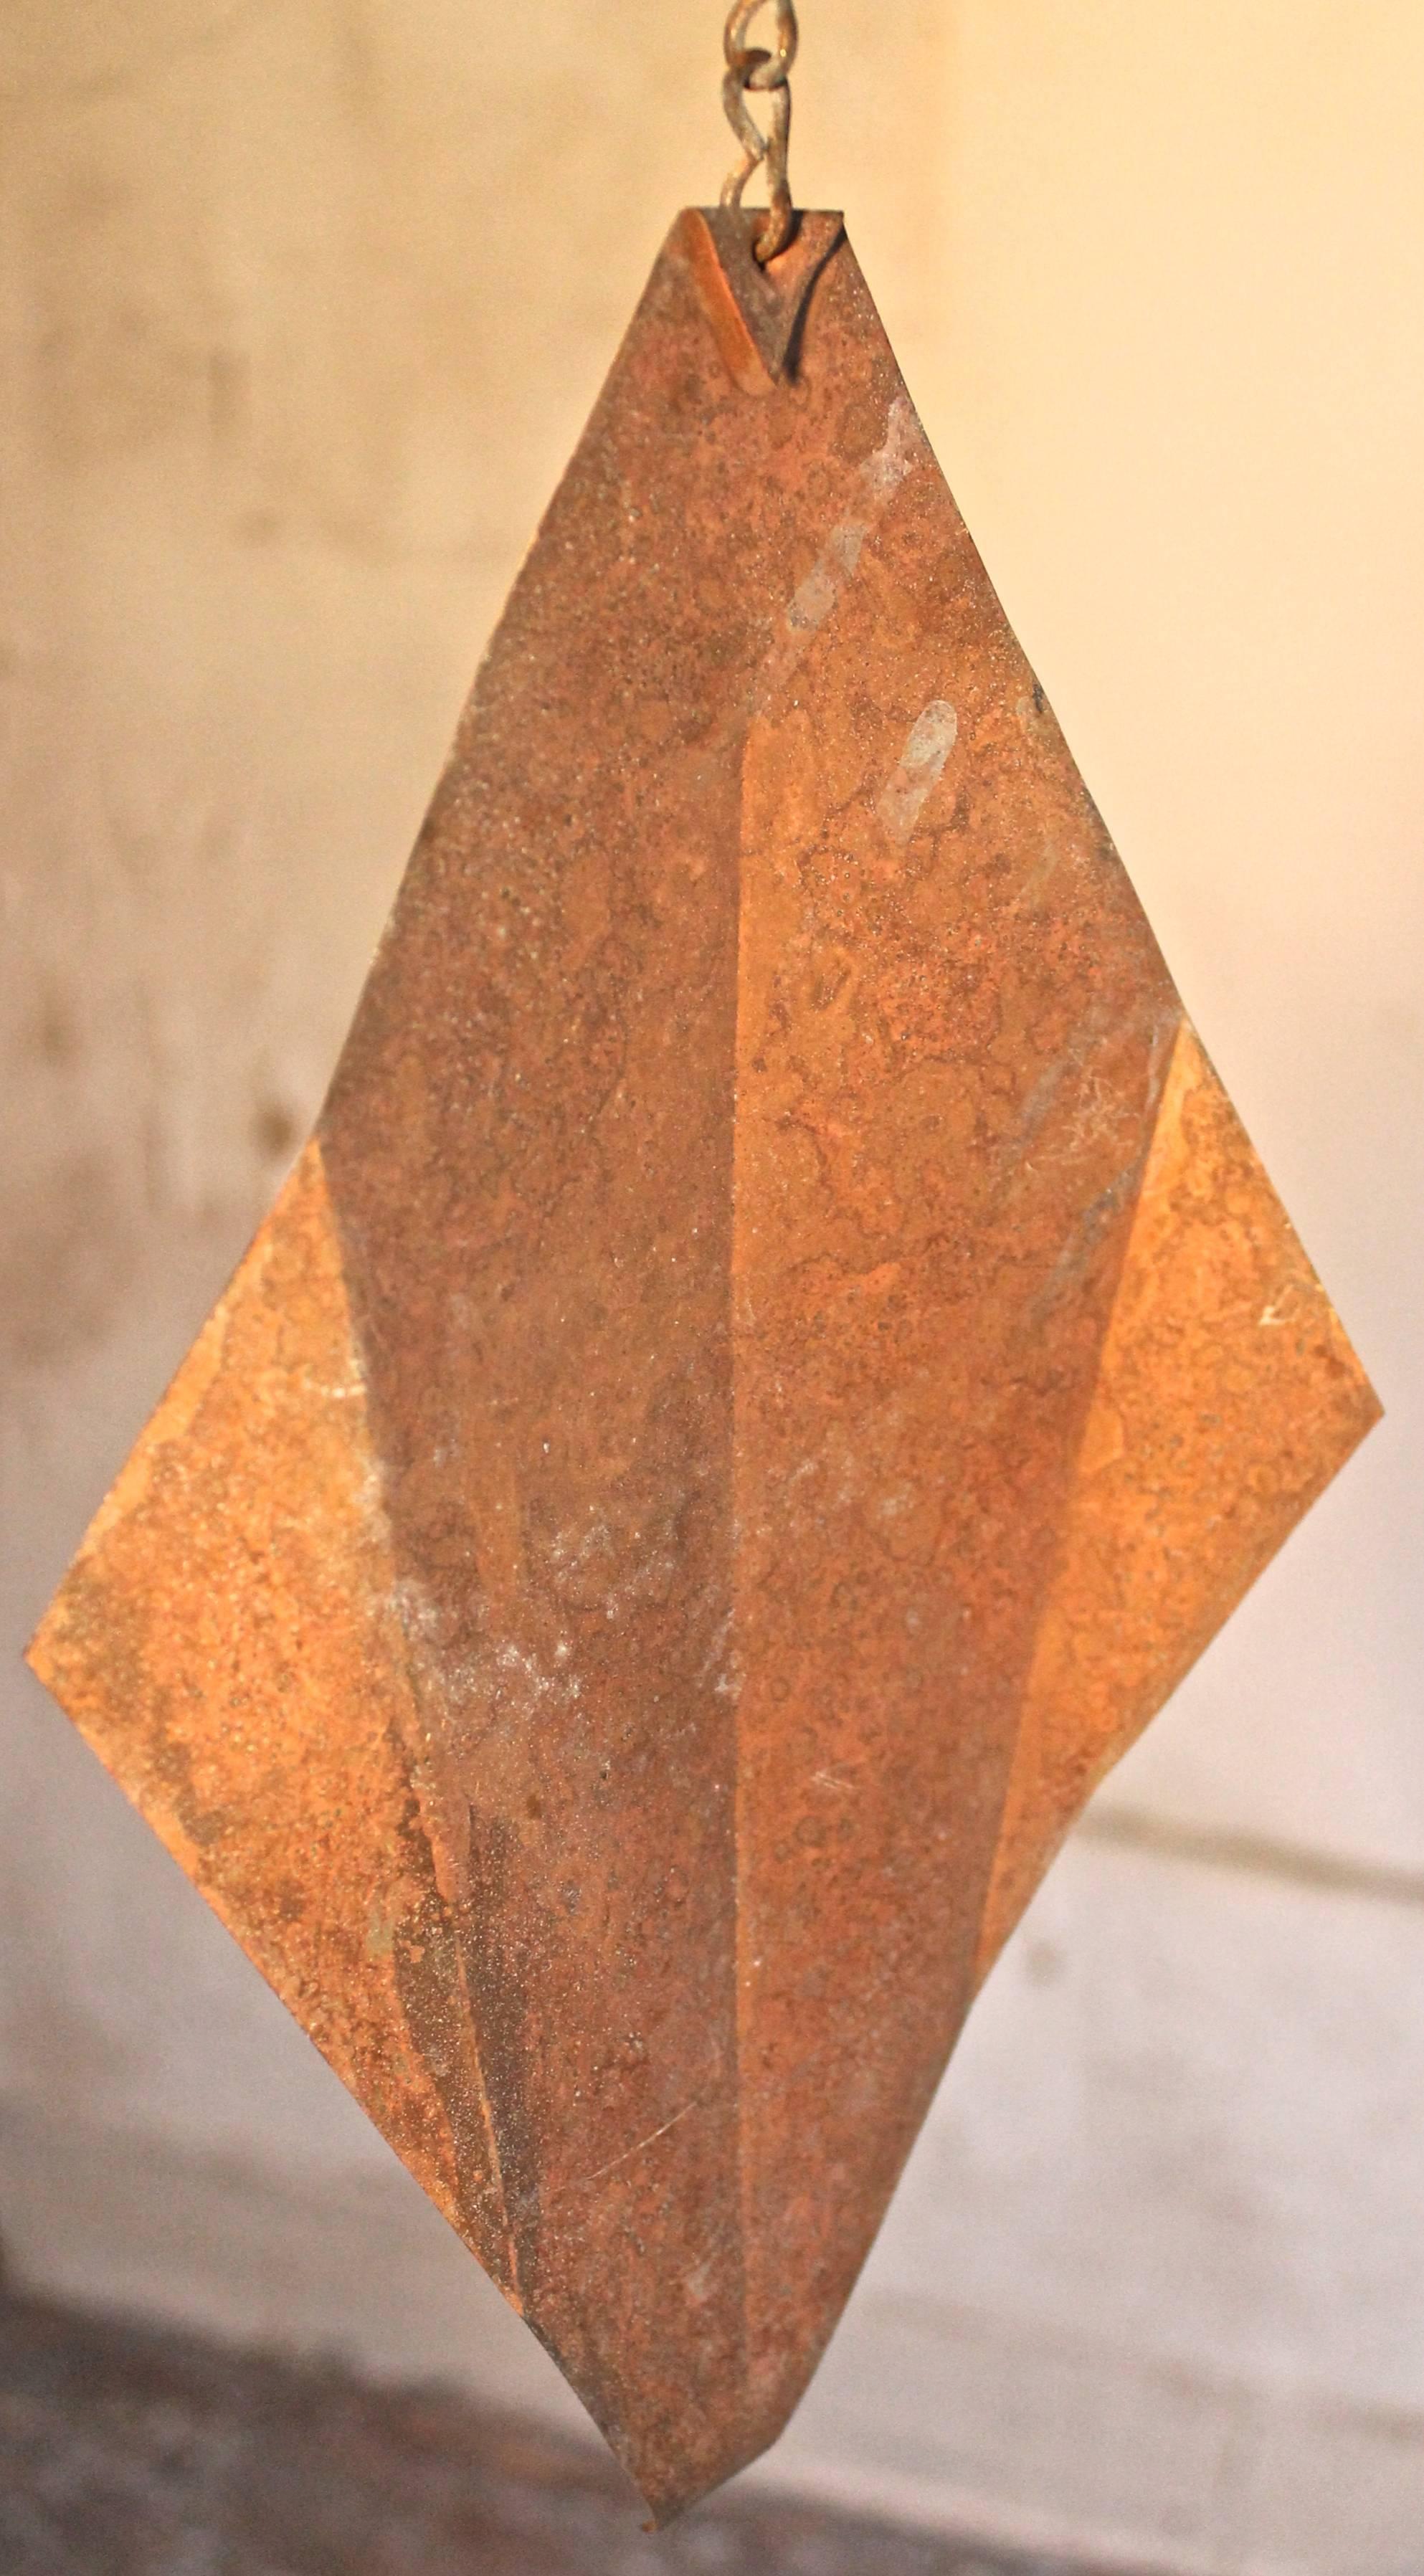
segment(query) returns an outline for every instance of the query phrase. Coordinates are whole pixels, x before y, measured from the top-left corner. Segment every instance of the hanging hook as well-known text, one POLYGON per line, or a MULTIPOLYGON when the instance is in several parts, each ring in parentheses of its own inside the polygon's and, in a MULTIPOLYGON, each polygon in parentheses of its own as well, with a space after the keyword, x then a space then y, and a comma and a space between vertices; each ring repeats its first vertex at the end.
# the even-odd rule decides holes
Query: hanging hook
POLYGON ((720 199, 724 207, 740 207, 745 186, 758 167, 765 161, 771 213, 754 242, 755 257, 764 266, 789 244, 795 221, 788 179, 788 153, 791 112, 789 77, 797 52, 799 36, 794 0, 775 0, 776 41, 774 50, 745 45, 746 30, 768 0, 734 0, 726 25, 724 44, 727 69, 723 84, 724 107, 744 157, 725 182, 720 199), (747 92, 769 95, 768 132, 764 137, 750 113, 747 92))

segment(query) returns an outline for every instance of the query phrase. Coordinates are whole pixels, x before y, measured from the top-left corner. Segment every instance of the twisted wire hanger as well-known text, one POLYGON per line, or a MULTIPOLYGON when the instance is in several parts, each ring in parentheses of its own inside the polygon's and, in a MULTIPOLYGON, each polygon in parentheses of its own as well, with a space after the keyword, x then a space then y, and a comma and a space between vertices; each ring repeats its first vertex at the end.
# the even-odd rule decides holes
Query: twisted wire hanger
POLYGON ((768 0, 735 0, 725 25, 724 48, 727 67, 723 83, 724 109, 742 150, 742 159, 723 184, 721 204, 739 209, 748 179, 765 162, 770 212, 754 243, 755 257, 764 266, 789 244, 796 223, 787 174, 791 105, 789 77, 797 52, 799 36, 794 0, 775 0, 776 38, 774 49, 746 45, 747 29, 768 0), (748 92, 768 96, 768 132, 763 135, 750 112, 748 92))

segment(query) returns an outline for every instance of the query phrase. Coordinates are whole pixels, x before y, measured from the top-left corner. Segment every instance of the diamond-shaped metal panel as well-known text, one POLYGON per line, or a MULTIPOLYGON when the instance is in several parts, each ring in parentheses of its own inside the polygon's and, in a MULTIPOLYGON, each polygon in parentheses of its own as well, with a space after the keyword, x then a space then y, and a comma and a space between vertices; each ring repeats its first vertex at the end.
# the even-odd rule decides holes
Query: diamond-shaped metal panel
POLYGON ((862 2262, 975 1989, 1074 1815, 1376 1415, 1372 1393, 1191 1031, 1134 896, 926 444, 837 218, 806 218, 799 248, 751 282, 722 216, 678 224, 486 658, 311 1145, 100 1514, 33 1647, 34 1665, 428 2191, 552 2351, 661 2515, 675 2510, 774 2439, 807 2382, 862 2262))

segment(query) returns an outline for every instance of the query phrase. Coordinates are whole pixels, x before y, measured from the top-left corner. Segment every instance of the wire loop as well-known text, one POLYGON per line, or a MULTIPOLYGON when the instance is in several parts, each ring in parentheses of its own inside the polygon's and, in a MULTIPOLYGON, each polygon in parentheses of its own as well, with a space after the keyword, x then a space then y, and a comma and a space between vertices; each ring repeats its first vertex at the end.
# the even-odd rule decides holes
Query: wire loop
POLYGON ((744 40, 751 23, 770 0, 735 0, 726 23, 724 46, 727 68, 723 83, 724 109, 742 150, 742 161, 729 175, 720 194, 723 206, 740 207, 748 179, 765 162, 770 212, 754 243, 756 259, 764 266, 790 243, 795 221, 788 176, 788 156, 791 109, 789 78, 797 53, 799 35, 794 0, 775 0, 776 32, 775 48, 748 46, 744 40), (768 132, 763 136, 746 101, 749 92, 768 97, 768 132))

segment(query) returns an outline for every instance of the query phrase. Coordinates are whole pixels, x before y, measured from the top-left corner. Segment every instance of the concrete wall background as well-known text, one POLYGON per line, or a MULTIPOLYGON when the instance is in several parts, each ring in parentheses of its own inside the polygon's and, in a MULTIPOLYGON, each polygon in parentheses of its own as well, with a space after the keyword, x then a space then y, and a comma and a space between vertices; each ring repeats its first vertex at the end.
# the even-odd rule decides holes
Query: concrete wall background
MULTIPOLYGON (((1186 2569, 1396 2576, 1424 2561, 1424 1586, 1421 1581, 1424 959, 1420 689, 1424 668, 1424 19, 1409 0, 1202 0, 1190 12, 1110 0, 806 0, 794 171, 802 202, 843 203, 942 461, 1136 879, 1204 1034, 1383 1392, 1390 1416, 1098 1804, 988 1991, 825 2372, 769 2472, 1186 2569)), ((676 205, 712 193, 724 163, 713 0, 641 16, 596 0, 460 0, 11 0, 0 16, 0 1050, 0 1389, 3 1393, 0 2231, 31 2278, 241 2331, 300 2337, 562 2407, 551 2372, 14 1658, 98 1497, 258 1217, 316 1103, 484 634, 676 205)))

